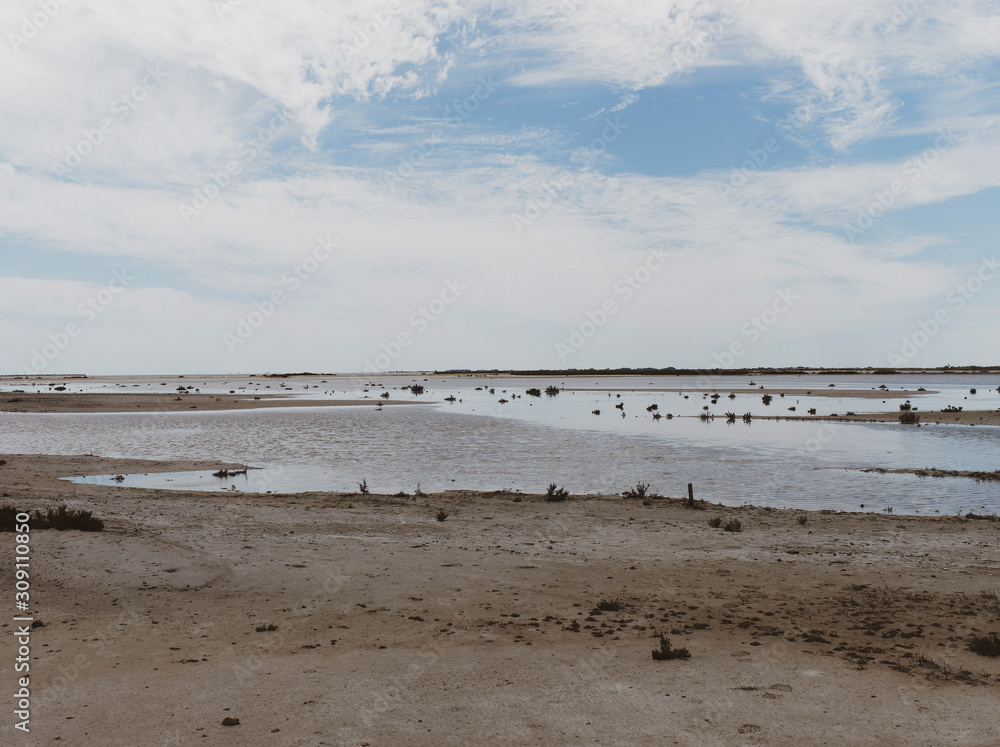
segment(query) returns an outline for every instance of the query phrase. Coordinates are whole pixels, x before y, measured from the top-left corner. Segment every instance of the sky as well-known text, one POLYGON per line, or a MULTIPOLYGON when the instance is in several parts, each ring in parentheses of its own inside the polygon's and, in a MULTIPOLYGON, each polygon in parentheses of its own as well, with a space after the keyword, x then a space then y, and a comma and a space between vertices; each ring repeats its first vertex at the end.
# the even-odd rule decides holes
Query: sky
POLYGON ((996 365, 1000 339, 1000 6, 979 0, 715 0, 545 1, 415 0, 266 3, 261 0, 37 0, 6 0, 0 14, 0 374, 135 374, 541 368, 996 365))

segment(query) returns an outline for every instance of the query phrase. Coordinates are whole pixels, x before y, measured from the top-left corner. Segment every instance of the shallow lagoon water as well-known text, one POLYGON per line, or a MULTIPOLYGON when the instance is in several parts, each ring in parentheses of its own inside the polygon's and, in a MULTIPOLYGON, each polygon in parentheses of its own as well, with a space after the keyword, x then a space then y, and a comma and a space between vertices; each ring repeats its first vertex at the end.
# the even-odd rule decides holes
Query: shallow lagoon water
MULTIPOLYGON (((412 377, 337 378, 333 398, 377 397, 386 385, 392 399, 416 397, 399 387, 419 380, 428 390, 419 399, 437 403, 418 407, 287 408, 255 411, 97 414, 0 414, 0 451, 15 453, 95 453, 105 456, 162 459, 216 459, 261 467, 246 476, 224 481, 205 473, 127 476, 121 486, 271 492, 354 491, 363 478, 378 493, 467 489, 542 492, 550 481, 577 493, 617 493, 642 480, 664 495, 683 496, 688 482, 694 483, 697 497, 714 502, 817 509, 893 511, 920 514, 1000 511, 1000 485, 964 479, 861 473, 851 468, 923 468, 988 471, 1000 467, 1000 428, 957 426, 913 426, 757 420, 727 424, 722 413, 801 414, 810 406, 822 412, 898 410, 899 399, 841 399, 805 395, 806 381, 801 396, 777 398, 766 408, 756 392, 727 399, 728 389, 747 386, 748 380, 715 382, 722 399, 714 406, 698 392, 629 392, 625 389, 672 388, 695 382, 674 377, 600 380, 605 392, 564 391, 554 397, 524 395, 529 386, 593 386, 596 381, 540 379, 442 380, 412 377), (656 421, 646 409, 652 403, 678 417, 656 421), (707 405, 717 418, 704 423, 695 417, 707 405), (623 402, 625 417, 614 406, 623 402)), ((998 393, 987 389, 994 376, 975 379, 979 393, 970 405, 967 381, 837 381, 840 388, 922 386, 940 391, 913 400, 920 409, 941 409, 941 402, 983 409, 1000 404, 998 393)), ((206 390, 228 391, 234 383, 192 378, 180 381, 206 390)), ((294 379, 284 382, 294 393, 315 398, 317 391, 294 379)), ((774 390, 783 383, 773 377, 754 381, 774 390)), ((151 380, 129 390, 149 391, 160 384, 151 380)), ((281 392, 276 380, 254 382, 266 393, 266 383, 281 392)), ((86 381, 93 392, 108 383, 86 381)), ((108 478, 90 477, 85 482, 110 482, 108 478)))

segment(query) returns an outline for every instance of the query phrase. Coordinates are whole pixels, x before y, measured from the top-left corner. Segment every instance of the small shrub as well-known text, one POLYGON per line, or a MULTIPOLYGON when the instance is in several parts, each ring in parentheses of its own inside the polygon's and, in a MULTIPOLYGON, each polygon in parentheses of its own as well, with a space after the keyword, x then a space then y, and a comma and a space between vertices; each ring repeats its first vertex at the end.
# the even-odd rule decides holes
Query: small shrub
POLYGON ((709 526, 713 528, 718 528, 722 526, 722 516, 716 516, 708 521, 709 526))
MULTIPOLYGON (((91 511, 83 509, 69 509, 64 505, 55 508, 50 508, 45 511, 35 510, 31 516, 30 521, 31 528, 35 530, 51 528, 62 531, 69 530, 75 530, 93 532, 103 531, 105 527, 104 522, 93 515, 91 511)), ((13 531, 15 517, 17 512, 14 506, 3 506, 0 510, 0 531, 13 531)))
POLYGON ((425 390, 423 385, 418 384, 414 384, 409 387, 412 394, 417 395, 423 394, 425 390))
POLYGON ((365 478, 360 484, 358 482, 359 492, 364 495, 369 495, 370 493, 369 487, 365 478))
POLYGON ((247 469, 235 470, 222 469, 213 473, 213 476, 222 479, 228 479, 226 478, 247 474, 247 469))
POLYGON ((975 388, 970 388, 969 393, 974 395, 977 393, 977 389, 975 388))
POLYGON ((741 522, 737 519, 730 519, 723 528, 726 532, 741 532, 741 522))
POLYGON ((384 399, 389 399, 391 394, 387 391, 383 392, 379 396, 384 399))
POLYGON ((770 405, 771 402, 773 398, 772 395, 763 395, 762 400, 763 404, 766 406, 770 405))
POLYGON ((7 464, 7 461, 4 459, 0 459, 0 466, 3 466, 7 464))
POLYGON ((811 408, 808 410, 808 414, 812 415, 816 415, 818 413, 817 412, 816 408, 811 408))
POLYGON ((742 417, 743 422, 748 424, 752 422, 752 415, 750 412, 746 412, 742 417))
POLYGON ((526 390, 526 394, 536 397, 541 397, 541 391, 537 388, 531 388, 526 390))
POLYGON ((908 399, 907 401, 899 405, 899 409, 902 411, 908 411, 912 410, 912 404, 908 399))
POLYGON ((559 488, 556 483, 550 483, 547 489, 546 496, 546 501, 555 502, 563 501, 569 496, 568 491, 562 488, 559 488))
POLYGON ((601 413, 602 412, 598 409, 596 409, 592 411, 593 416, 594 415, 600 415, 601 413))
POLYGON ((621 611, 622 607, 621 601, 617 598, 612 599, 601 599, 592 611, 593 614, 604 612, 614 612, 621 611))
POLYGON ((735 423, 737 417, 735 413, 731 412, 726 412, 726 420, 727 424, 735 423))
POLYGON ((417 497, 425 497, 426 493, 422 491, 419 481, 414 494, 417 497))
POLYGON ((441 508, 437 513, 435 517, 438 522, 444 522, 448 518, 449 514, 441 508))
POLYGON ((0 507, 0 531, 5 532, 15 532, 16 516, 18 512, 15 506, 7 504, 0 507))
POLYGON ((647 407, 646 409, 648 412, 652 412, 658 410, 658 405, 654 403, 647 407))
POLYGON ((560 390, 558 387, 552 386, 548 386, 545 390, 545 394, 549 396, 554 396, 559 394, 560 390))
POLYGON ((915 412, 909 411, 902 411, 899 415, 899 422, 902 424, 915 424, 919 423, 919 416, 915 412))
POLYGON ((673 649, 671 645, 670 640, 661 633, 659 635, 660 649, 651 651, 652 659, 658 661, 680 659, 690 659, 690 653, 687 648, 673 649))
POLYGON ((995 657, 1000 656, 1000 635, 996 632, 992 632, 985 635, 973 635, 967 650, 982 656, 995 657))
POLYGON ((800 514, 797 518, 797 523, 801 526, 805 526, 808 521, 808 516, 805 514, 800 514))
POLYGON ((278 630, 278 625, 271 623, 257 625, 254 631, 259 632, 272 632, 278 630))
POLYGON ((623 497, 628 498, 652 498, 661 497, 656 493, 649 490, 649 484, 647 483, 638 482, 635 487, 627 490, 622 493, 623 497))

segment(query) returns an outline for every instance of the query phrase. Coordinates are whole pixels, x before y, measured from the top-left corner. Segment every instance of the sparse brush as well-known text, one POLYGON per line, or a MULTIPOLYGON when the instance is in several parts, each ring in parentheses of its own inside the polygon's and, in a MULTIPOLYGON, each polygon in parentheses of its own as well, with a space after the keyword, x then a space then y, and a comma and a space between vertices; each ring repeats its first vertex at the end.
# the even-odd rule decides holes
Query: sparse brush
POLYGON ((15 532, 16 517, 19 512, 15 506, 7 504, 0 507, 0 532, 15 532))
POLYGON ((912 403, 908 400, 901 404, 899 406, 900 411, 908 411, 912 410, 912 403))
POLYGON ((899 413, 899 422, 902 424, 915 424, 919 423, 919 416, 915 412, 911 411, 903 411, 899 413))
POLYGON ((748 424, 752 422, 752 413, 748 412, 742 416, 743 423, 748 423, 748 424))
POLYGON ((690 659, 690 651, 686 648, 673 649, 670 641, 664 634, 660 633, 659 638, 660 646, 659 650, 652 650, 651 654, 653 660, 659 661, 679 659, 690 659))
POLYGON ((727 424, 735 423, 737 417, 735 413, 731 412, 726 412, 726 420, 727 424))
POLYGON ((734 518, 729 520, 723 527, 724 531, 731 532, 741 532, 741 522, 737 519, 734 518))
POLYGON ((409 387, 412 394, 417 395, 423 394, 425 390, 423 385, 418 384, 414 384, 409 387))
POLYGON ((808 521, 808 516, 805 514, 800 514, 797 518, 797 523, 801 526, 805 526, 808 521))
POLYGON ((773 398, 772 395, 767 395, 767 394, 762 396, 762 401, 765 406, 771 405, 770 404, 773 398))
POLYGON ((619 598, 610 599, 601 599, 592 611, 593 614, 604 612, 616 612, 622 610, 622 604, 619 598))
POLYGON ((449 514, 441 508, 437 513, 435 517, 438 522, 444 522, 448 518, 449 514))
POLYGON ((713 528, 718 528, 722 526, 722 521, 723 521, 721 516, 715 516, 708 521, 709 526, 713 528))
POLYGON ((7 461, 4 459, 0 459, 0 466, 3 466, 7 464, 7 461))
POLYGON ((565 489, 558 487, 556 483, 550 483, 547 489, 546 496, 546 501, 553 502, 565 501, 569 494, 565 489))
POLYGON ((248 470, 245 467, 244 469, 234 470, 222 469, 213 473, 213 476, 218 478, 223 479, 240 475, 246 475, 248 470))
POLYGON ((559 394, 560 390, 557 386, 548 386, 545 390, 545 394, 549 396, 554 396, 559 394))
POLYGON ((271 623, 257 625, 254 631, 259 632, 272 632, 278 630, 278 625, 271 623))
POLYGON ((370 493, 366 478, 360 484, 358 482, 359 492, 364 495, 369 495, 370 493))
MULTIPOLYGON (((93 515, 91 511, 83 509, 70 509, 63 505, 58 507, 45 510, 35 510, 30 519, 30 525, 32 529, 44 529, 49 528, 62 531, 69 530, 76 530, 92 532, 103 531, 105 526, 103 521, 93 515)), ((13 506, 4 506, 0 511, 0 521, 2 521, 2 531, 13 531, 16 512, 13 506)))
POLYGON ((526 390, 526 394, 536 397, 541 397, 541 391, 537 388, 530 388, 526 390))
POLYGON ((414 494, 417 497, 425 497, 426 493, 422 491, 419 481, 414 494))
POLYGON ((996 632, 991 632, 984 635, 973 635, 969 644, 968 650, 981 656, 994 657, 1000 656, 1000 635, 996 632))
POLYGON ((629 489, 622 493, 623 497, 628 498, 652 498, 661 497, 655 492, 649 490, 649 484, 647 483, 638 482, 635 487, 629 489))

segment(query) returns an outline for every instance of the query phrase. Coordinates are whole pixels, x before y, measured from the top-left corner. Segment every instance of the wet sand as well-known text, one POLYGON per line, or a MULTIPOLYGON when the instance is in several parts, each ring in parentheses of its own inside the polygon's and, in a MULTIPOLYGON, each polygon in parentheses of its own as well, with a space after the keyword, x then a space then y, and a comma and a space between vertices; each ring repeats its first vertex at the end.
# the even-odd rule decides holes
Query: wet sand
POLYGON ((584 388, 566 387, 562 391, 602 392, 677 393, 698 394, 715 393, 724 397, 730 393, 737 394, 754 394, 795 397, 809 396, 842 398, 879 399, 913 399, 925 394, 936 394, 936 391, 861 389, 840 389, 833 387, 819 387, 815 389, 806 389, 782 387, 759 387, 724 389, 710 388, 699 389, 685 388, 584 388))
MULTIPOLYGON (((965 410, 958 412, 925 411, 917 410, 913 412, 919 417, 919 424, 946 424, 1000 426, 1000 410, 965 410)), ((838 422, 868 422, 899 423, 899 411, 895 412, 867 413, 846 415, 808 416, 764 415, 754 415, 753 419, 774 420, 802 420, 819 421, 826 420, 838 422)))
MULTIPOLYGON (((23 509, 63 504, 91 509, 108 523, 104 533, 41 531, 32 533, 32 609, 45 625, 32 632, 33 744, 109 745, 164 744, 387 745, 574 744, 695 745, 988 745, 1000 743, 995 707, 1000 690, 1000 662, 965 650, 971 632, 1000 630, 1000 521, 718 507, 693 510, 674 500, 635 501, 609 495, 551 503, 538 496, 455 491, 418 498, 315 493, 279 496, 164 491, 64 483, 58 476, 221 468, 236 465, 122 460, 83 456, 5 456, 0 471, 0 494, 23 509), (690 660, 652 661, 660 632, 690 651, 690 660), (738 534, 708 526, 714 516, 742 521, 738 534), (600 599, 620 599, 621 611, 594 613, 600 599), (241 726, 221 726, 225 716, 239 717, 241 726)), ((9 717, 0 729, 4 742, 15 742, 9 717)), ((4 552, 11 552, 13 535, 3 533, 4 552)))
POLYGON ((285 407, 371 406, 413 404, 433 404, 429 401, 373 398, 352 400, 302 399, 276 393, 257 396, 245 394, 234 395, 188 394, 171 392, 162 394, 132 393, 7 393, 0 395, 0 411, 28 413, 59 413, 78 412, 101 413, 124 412, 172 412, 196 409, 209 411, 285 407))

